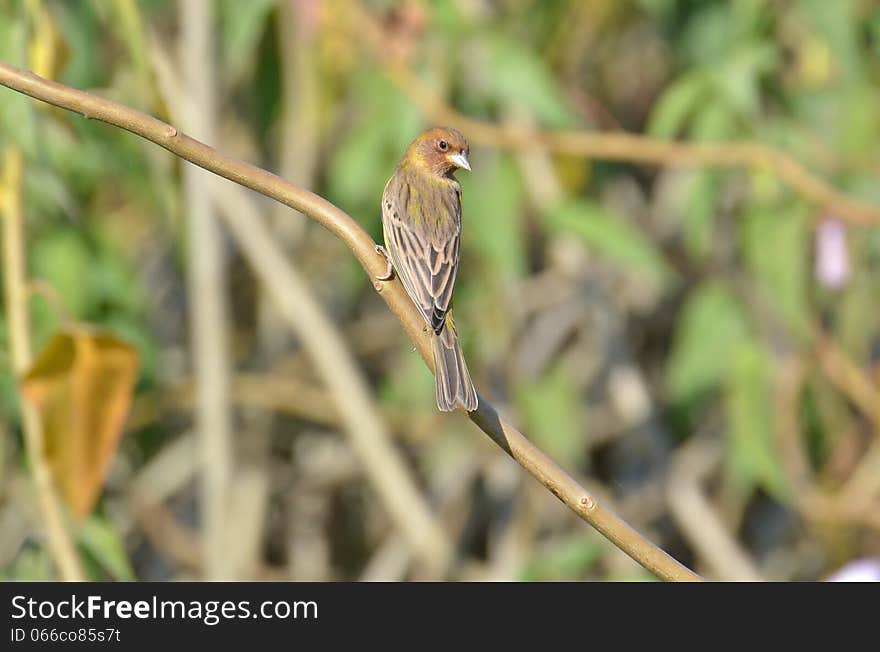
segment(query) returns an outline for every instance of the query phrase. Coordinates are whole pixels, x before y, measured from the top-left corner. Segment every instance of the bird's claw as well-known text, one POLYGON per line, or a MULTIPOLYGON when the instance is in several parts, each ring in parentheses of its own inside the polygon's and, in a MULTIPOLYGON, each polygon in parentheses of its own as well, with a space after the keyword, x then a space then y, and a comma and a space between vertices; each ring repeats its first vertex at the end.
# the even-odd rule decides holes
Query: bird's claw
POLYGON ((376 276, 376 279, 382 281, 387 281, 393 279, 393 266, 388 254, 383 246, 376 244, 375 249, 378 254, 382 255, 386 263, 386 271, 384 275, 376 276))

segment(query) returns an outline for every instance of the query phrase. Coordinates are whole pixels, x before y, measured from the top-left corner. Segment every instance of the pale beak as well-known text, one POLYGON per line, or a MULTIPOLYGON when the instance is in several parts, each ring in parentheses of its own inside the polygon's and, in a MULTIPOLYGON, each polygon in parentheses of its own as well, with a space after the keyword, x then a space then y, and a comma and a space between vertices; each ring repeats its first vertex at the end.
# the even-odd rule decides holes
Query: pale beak
POLYGON ((459 152, 461 153, 451 154, 448 156, 448 160, 457 167, 465 169, 469 171, 471 170, 469 162, 466 156, 463 152, 459 152))

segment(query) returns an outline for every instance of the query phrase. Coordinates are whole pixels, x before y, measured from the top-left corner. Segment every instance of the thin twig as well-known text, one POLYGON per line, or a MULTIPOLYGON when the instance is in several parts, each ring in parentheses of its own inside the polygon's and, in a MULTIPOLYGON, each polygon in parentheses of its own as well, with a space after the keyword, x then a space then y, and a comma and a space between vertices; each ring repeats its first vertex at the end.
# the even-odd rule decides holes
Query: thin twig
MULTIPOLYGON (((878 514, 872 509, 876 493, 880 486, 877 480, 880 467, 880 438, 875 437, 874 442, 840 488, 834 491, 829 491, 816 482, 801 437, 802 429, 799 406, 801 389, 806 377, 806 370, 800 361, 792 357, 780 360, 776 383, 774 405, 777 418, 778 441, 783 454, 781 458, 791 486, 794 504, 806 521, 831 524, 835 527, 861 525, 878 529, 878 514)), ((850 385, 841 383, 840 367, 849 368, 852 364, 829 337, 820 334, 818 347, 820 363, 831 381, 849 396, 853 395, 850 385)), ((854 393, 862 397, 856 403, 870 396, 862 396, 870 382, 864 379, 855 383, 863 387, 854 393)), ((842 376, 848 377, 861 373, 856 369, 851 369, 842 376)), ((869 399, 865 406, 874 405, 869 399)), ((880 401, 878 396, 873 402, 880 401)))
POLYGON ((821 333, 818 338, 816 350, 819 366, 834 386, 838 388, 863 414, 870 422, 873 428, 873 442, 865 453, 845 484, 841 489, 838 500, 867 510, 880 490, 880 390, 868 375, 850 360, 848 356, 832 338, 821 333))
MULTIPOLYGON (((278 369, 266 373, 238 372, 232 377, 231 399, 236 407, 274 412, 315 424, 336 429, 343 429, 344 423, 336 402, 328 391, 311 380, 278 369)), ((191 378, 181 378, 158 390, 142 392, 135 399, 127 423, 129 431, 136 431, 156 422, 164 411, 176 411, 191 412, 194 404, 194 384, 191 378)), ((435 430, 436 423, 443 417, 439 414, 426 414, 407 412, 402 407, 378 406, 381 410, 382 417, 394 434, 394 438, 414 443, 424 443, 435 430)))
POLYGON ((129 485, 129 501, 134 507, 135 512, 141 509, 147 509, 160 505, 183 489, 191 480, 198 470, 196 462, 197 454, 197 444, 195 435, 189 431, 181 434, 163 447, 140 468, 129 485))
MULTIPOLYGON (((16 147, 8 147, 4 158, 1 209, 3 225, 3 270, 5 297, 5 310, 13 373, 17 378, 22 376, 30 366, 32 357, 27 309, 27 287, 25 273, 25 255, 24 219, 21 199, 22 177, 22 152, 16 147)), ((64 513, 54 486, 50 468, 45 457, 43 425, 36 409, 26 401, 20 399, 23 431, 50 551, 63 581, 84 581, 85 577, 71 538, 65 526, 64 513)))
MULTIPOLYGON (((279 174, 302 188, 313 188, 319 153, 319 138, 321 123, 321 91, 318 79, 318 62, 316 42, 320 27, 320 4, 315 0, 284 0, 278 4, 277 28, 280 58, 280 78, 282 114, 279 119, 280 138, 278 146, 279 174)), ((282 206, 276 204, 270 215, 272 226, 287 246, 293 246, 302 240, 306 220, 293 218, 282 206)))
MULTIPOLYGON (((231 400, 236 408, 252 409, 277 413, 319 425, 334 428, 341 428, 342 422, 336 405, 327 391, 311 382, 283 373, 272 373, 262 374, 246 372, 238 372, 232 377, 231 400)), ((194 405, 194 384, 191 378, 184 378, 170 383, 159 390, 142 392, 135 399, 127 422, 127 430, 135 432, 156 422, 165 411, 191 412, 194 405)))
POLYGON ((357 2, 351 6, 358 16, 359 41, 364 44, 368 54, 377 57, 382 63, 386 76, 411 100, 429 123, 453 126, 465 133, 472 144, 501 149, 524 150, 544 150, 581 157, 662 166, 768 169, 806 198, 842 219, 855 224, 880 224, 880 208, 848 197, 811 172, 791 155, 770 146, 749 142, 690 143, 666 141, 623 132, 600 132, 581 130, 539 130, 528 127, 492 124, 462 115, 429 88, 409 69, 388 53, 394 50, 388 47, 389 35, 375 16, 357 2))
MULTIPOLYGON (((167 149, 178 156, 306 214, 339 238, 352 252, 371 279, 382 274, 385 267, 384 259, 375 253, 375 243, 355 221, 340 209, 316 194, 303 190, 260 168, 228 157, 180 132, 176 128, 148 115, 102 98, 47 80, 5 64, 0 64, 0 84, 51 104, 130 131, 167 149)), ((490 438, 571 509, 644 567, 661 579, 673 581, 697 581, 701 578, 651 543, 601 504, 584 488, 517 430, 503 420, 484 397, 480 397, 479 408, 468 415, 490 438)), ((433 370, 430 336, 423 328, 423 320, 397 280, 385 282, 374 281, 374 287, 400 322, 428 366, 433 370)))
POLYGON ((815 351, 820 368, 835 387, 848 398, 871 423, 878 436, 880 436, 880 391, 865 373, 854 364, 831 337, 816 330, 817 342, 815 351))
MULTIPOLYGON (((232 580, 227 562, 227 517, 230 481, 233 476, 229 378, 230 371, 222 237, 210 196, 210 190, 216 179, 193 166, 183 165, 183 183, 188 231, 188 278, 190 305, 190 335, 194 374, 197 380, 197 407, 195 415, 200 444, 201 468, 201 501, 203 536, 203 572, 206 580, 232 580)), ((182 99, 181 122, 207 140, 214 140, 216 105, 213 41, 214 17, 211 0, 179 0, 182 33, 180 42, 186 94, 182 99)))
POLYGON ((761 581, 762 577, 747 552, 738 543, 700 488, 705 479, 717 466, 721 458, 721 451, 715 443, 697 439, 687 444, 676 456, 670 472, 667 493, 668 502, 673 518, 677 521, 686 537, 718 577, 725 581, 761 581))
POLYGON ((453 126, 466 133, 471 143, 500 149, 523 150, 549 150, 557 153, 590 158, 670 167, 747 168, 771 171, 807 199, 843 220, 858 225, 880 225, 880 208, 848 197, 814 174, 790 155, 767 145, 746 142, 706 143, 695 144, 665 141, 623 132, 594 132, 582 130, 543 131, 506 125, 500 126, 467 117, 459 113, 432 92, 410 71, 398 66, 388 66, 386 70, 389 77, 416 106, 429 122, 453 126))
MULTIPOLYGON (((424 85, 412 71, 387 57, 380 56, 383 61, 385 74, 416 106, 428 122, 455 127, 465 133, 472 144, 500 149, 521 150, 543 150, 595 159, 671 167, 734 168, 748 168, 771 171, 806 198, 845 221, 855 224, 880 224, 880 207, 850 198, 811 172, 791 155, 769 146, 750 142, 704 143, 696 144, 661 140, 624 132, 600 132, 580 130, 543 130, 507 125, 496 125, 462 115, 424 85)), ((373 43, 373 53, 381 52, 382 30, 361 8, 359 26, 364 27, 365 41, 373 43)))

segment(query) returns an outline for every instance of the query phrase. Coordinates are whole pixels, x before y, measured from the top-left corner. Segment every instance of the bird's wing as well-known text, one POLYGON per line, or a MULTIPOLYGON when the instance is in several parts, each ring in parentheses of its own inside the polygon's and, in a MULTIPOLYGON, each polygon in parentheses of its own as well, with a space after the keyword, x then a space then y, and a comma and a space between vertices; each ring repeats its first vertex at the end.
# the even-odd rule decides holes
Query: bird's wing
POLYGON ((392 176, 383 193, 382 213, 385 242, 395 270, 407 292, 435 333, 439 334, 443 329, 447 314, 451 306, 453 290, 457 275, 460 251, 460 197, 458 189, 451 187, 438 189, 437 201, 422 201, 418 204, 439 212, 438 216, 412 215, 411 211, 416 210, 409 200, 411 194, 407 182, 392 176))

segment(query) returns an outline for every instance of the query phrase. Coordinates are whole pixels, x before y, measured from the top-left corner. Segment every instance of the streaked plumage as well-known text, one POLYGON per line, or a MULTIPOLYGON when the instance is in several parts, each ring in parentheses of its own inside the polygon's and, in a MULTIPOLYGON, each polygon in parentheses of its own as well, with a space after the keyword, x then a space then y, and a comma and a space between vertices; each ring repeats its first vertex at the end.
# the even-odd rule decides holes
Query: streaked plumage
POLYGON ((444 411, 454 410, 458 402, 469 411, 476 409, 478 400, 457 339, 451 313, 453 291, 459 266, 461 222, 461 189, 453 174, 458 167, 470 168, 467 160, 468 148, 465 138, 457 130, 437 128, 424 132, 410 145, 384 190, 382 204, 382 219, 386 247, 393 267, 405 289, 434 333, 433 345, 438 407, 444 411))

